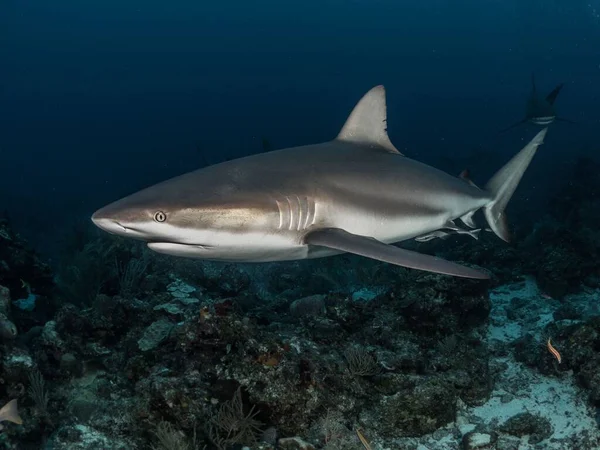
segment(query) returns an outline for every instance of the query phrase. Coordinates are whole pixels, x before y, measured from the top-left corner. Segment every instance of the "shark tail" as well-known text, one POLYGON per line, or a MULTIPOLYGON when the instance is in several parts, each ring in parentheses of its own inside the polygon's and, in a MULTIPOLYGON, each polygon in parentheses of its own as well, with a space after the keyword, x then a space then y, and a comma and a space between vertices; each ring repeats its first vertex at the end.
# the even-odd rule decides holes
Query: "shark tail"
POLYGON ((543 129, 516 155, 493 176, 486 185, 485 188, 492 196, 492 200, 484 209, 484 213, 487 221, 490 227, 495 234, 506 242, 510 242, 510 235, 504 210, 517 187, 524 173, 528 167, 536 152, 538 147, 543 144, 547 129, 543 129))

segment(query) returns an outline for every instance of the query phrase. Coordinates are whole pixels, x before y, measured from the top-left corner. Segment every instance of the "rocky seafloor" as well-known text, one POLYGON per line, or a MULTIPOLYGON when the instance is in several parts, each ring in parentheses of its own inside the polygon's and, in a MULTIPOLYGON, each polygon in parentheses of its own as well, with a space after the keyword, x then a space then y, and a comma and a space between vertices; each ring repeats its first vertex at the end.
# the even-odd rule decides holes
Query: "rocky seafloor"
POLYGON ((111 237, 83 224, 69 230, 60 260, 50 265, 42 261, 6 220, 0 220, 0 404, 17 398, 23 425, 2 422, 0 449, 112 449, 311 449, 344 450, 377 449, 600 449, 600 186, 600 167, 592 161, 581 161, 535 224, 516 224, 514 244, 508 245, 487 232, 477 241, 464 237, 418 244, 417 249, 490 270, 491 281, 474 281, 412 271, 348 255, 319 260, 259 265, 216 264, 155 255, 138 243, 111 237), (560 363, 547 349, 548 338, 561 355, 560 363))

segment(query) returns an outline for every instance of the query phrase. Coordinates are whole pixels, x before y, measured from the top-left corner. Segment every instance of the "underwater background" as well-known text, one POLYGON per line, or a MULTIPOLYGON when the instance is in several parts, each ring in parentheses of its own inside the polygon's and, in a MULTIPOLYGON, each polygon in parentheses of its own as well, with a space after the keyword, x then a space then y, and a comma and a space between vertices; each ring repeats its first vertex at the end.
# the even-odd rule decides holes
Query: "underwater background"
POLYGON ((478 0, 436 1, 347 0, 179 2, 3 0, 0 11, 0 407, 17 398, 22 424, 11 423, 0 411, 0 449, 430 449, 600 449, 600 142, 600 0, 478 0), (506 244, 491 233, 409 244, 419 251, 487 269, 492 280, 474 281, 410 270, 351 255, 285 263, 235 264, 188 260, 152 253, 142 243, 101 233, 89 220, 95 210, 142 188, 201 167, 269 150, 323 142, 335 137, 358 99, 374 85, 386 85, 389 138, 403 154, 456 175, 467 168, 476 184, 482 184, 541 129, 528 123, 500 132, 524 117, 533 73, 538 90, 545 95, 564 82, 556 103, 557 118, 506 210, 514 239, 506 244))

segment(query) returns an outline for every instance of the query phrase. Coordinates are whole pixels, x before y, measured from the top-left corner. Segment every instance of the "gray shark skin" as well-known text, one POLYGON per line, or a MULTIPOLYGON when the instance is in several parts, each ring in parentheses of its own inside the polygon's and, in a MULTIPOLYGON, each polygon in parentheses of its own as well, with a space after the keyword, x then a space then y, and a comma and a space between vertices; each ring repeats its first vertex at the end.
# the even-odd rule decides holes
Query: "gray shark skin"
POLYGON ((108 232, 145 241, 150 249, 162 253, 185 257, 236 262, 260 262, 293 260, 322 257, 348 252, 406 267, 467 278, 490 278, 486 273, 435 257, 403 249, 389 244, 415 238, 428 239, 459 232, 477 235, 470 216, 483 207, 490 228, 502 239, 509 240, 503 211, 545 135, 544 129, 493 177, 483 190, 471 183, 401 155, 389 140, 386 129, 386 107, 384 86, 377 86, 369 91, 357 104, 336 139, 328 142, 267 152, 225 162, 197 170, 154 185, 115 202, 95 212, 91 218, 97 226, 108 232))
POLYGON ((554 104, 558 95, 564 86, 564 82, 557 85, 548 95, 544 96, 540 95, 537 89, 534 75, 532 73, 531 84, 531 91, 526 106, 525 117, 519 121, 500 131, 501 134, 525 123, 531 123, 540 126, 547 126, 558 120, 568 122, 572 122, 557 116, 554 104))

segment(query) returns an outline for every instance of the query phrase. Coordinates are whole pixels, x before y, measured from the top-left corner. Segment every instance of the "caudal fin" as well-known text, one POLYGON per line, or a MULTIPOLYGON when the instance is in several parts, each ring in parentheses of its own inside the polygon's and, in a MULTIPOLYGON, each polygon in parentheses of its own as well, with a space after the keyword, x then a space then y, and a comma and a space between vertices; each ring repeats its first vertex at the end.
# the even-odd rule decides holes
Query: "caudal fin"
POLYGON ((518 126, 522 125, 528 122, 529 120, 528 118, 524 118, 499 131, 498 134, 502 134, 507 132, 518 126))
POLYGON ((564 83, 561 83, 553 89, 546 97, 546 101, 551 105, 553 105, 556 100, 557 97, 564 85, 564 83))
POLYGON ((490 227, 498 237, 508 242, 510 238, 504 210, 536 152, 538 147, 542 144, 547 131, 547 127, 541 131, 516 155, 493 176, 484 188, 492 194, 493 199, 484 209, 485 216, 490 227))

